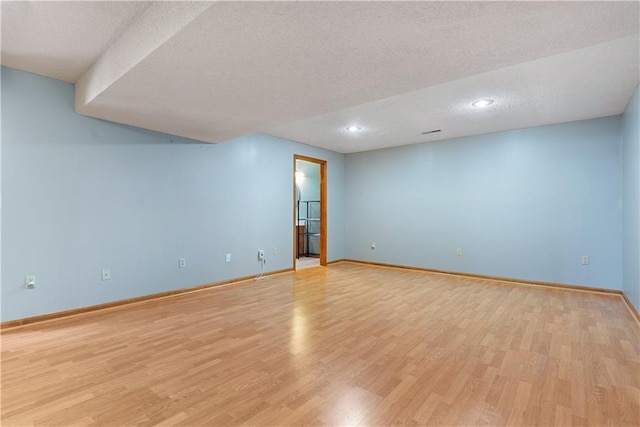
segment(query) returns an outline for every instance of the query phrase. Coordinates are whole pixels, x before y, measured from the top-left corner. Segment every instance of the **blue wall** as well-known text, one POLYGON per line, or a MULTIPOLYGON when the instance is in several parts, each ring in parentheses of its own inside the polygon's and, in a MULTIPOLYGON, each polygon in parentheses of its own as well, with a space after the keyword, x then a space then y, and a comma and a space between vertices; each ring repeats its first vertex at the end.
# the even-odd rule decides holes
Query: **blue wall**
POLYGON ((346 258, 460 272, 615 289, 622 289, 621 246, 621 116, 539 127, 347 155, 345 163, 346 258), (581 255, 590 256, 590 265, 581 265, 581 255), (463 256, 456 256, 456 248, 462 248, 463 256), (372 241, 377 245, 375 250, 369 249, 372 241))
POLYGON ((73 112, 73 85, 10 69, 2 68, 2 321, 26 317, 255 274, 259 269, 254 252, 265 248, 268 258, 267 271, 292 267, 293 241, 292 219, 293 153, 328 160, 328 260, 345 258, 454 271, 624 290, 636 306, 640 305, 638 258, 640 196, 638 132, 639 98, 637 90, 624 115, 354 154, 347 156, 260 134, 213 145, 79 116, 73 112), (25 274, 38 275, 38 287, 30 292, 22 287, 25 274), (112 280, 101 282, 100 269, 111 268, 112 280), (187 269, 177 269, 177 258, 187 258, 187 269), (581 255, 591 256, 589 266, 580 265, 581 255), (224 263, 224 253, 232 252, 232 263, 224 263), (456 257, 456 248, 463 249, 463 257, 456 257))
POLYGON ((256 255, 258 248, 267 250, 267 271, 293 268, 293 154, 299 154, 328 160, 328 261, 344 258, 343 191, 343 155, 265 135, 257 134, 221 144, 207 144, 80 116, 73 112, 74 87, 66 83, 7 68, 2 69, 2 321, 48 313, 256 274, 261 270, 256 255), (37 289, 23 289, 24 275, 37 274, 37 289), (111 281, 101 281, 101 268, 111 268, 111 281), (178 269, 178 257, 186 258, 187 268, 178 269), (232 252, 232 263, 225 263, 224 257, 227 252, 232 252))
POLYGON ((623 115, 623 290, 636 309, 640 311, 640 124, 640 88, 637 88, 623 115))

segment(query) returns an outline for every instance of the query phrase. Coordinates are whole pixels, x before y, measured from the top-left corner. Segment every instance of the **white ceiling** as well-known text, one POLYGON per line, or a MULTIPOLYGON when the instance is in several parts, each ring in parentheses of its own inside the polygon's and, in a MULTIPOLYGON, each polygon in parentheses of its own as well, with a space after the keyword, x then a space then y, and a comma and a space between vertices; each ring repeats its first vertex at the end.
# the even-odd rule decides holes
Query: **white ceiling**
POLYGON ((1 58, 3 65, 73 83, 93 64, 119 34, 136 20, 150 4, 143 2, 49 2, 3 1, 1 6, 2 16, 1 26, 2 44, 1 58))
POLYGON ((2 61, 4 65, 76 83, 76 111, 82 114, 205 141, 220 142, 254 132, 263 132, 344 153, 618 114, 624 109, 640 79, 638 36, 640 25, 639 2, 476 2, 2 2, 2 61), (470 107, 471 101, 486 97, 495 99, 494 105, 482 110, 470 107), (345 127, 353 124, 363 128, 357 135, 346 132, 345 127), (443 131, 426 136, 421 133, 434 128, 443 131))

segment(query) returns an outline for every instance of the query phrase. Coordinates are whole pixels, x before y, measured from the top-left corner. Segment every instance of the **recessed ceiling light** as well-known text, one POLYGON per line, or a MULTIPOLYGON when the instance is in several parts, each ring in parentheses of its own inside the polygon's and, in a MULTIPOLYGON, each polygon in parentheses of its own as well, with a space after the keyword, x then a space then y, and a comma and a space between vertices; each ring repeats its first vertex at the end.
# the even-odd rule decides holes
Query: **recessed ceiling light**
POLYGON ((491 99, 482 99, 472 103, 471 105, 478 108, 482 108, 486 107, 490 105, 495 101, 491 99))
POLYGON ((352 132, 357 132, 361 130, 361 127, 355 126, 350 126, 346 128, 347 131, 352 132))

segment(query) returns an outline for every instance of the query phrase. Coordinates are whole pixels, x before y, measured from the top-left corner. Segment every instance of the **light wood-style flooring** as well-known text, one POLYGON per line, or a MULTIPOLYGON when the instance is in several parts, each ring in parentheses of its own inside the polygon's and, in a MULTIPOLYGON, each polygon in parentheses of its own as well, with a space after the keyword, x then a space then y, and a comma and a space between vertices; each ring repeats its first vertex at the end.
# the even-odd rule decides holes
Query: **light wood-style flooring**
POLYGON ((233 285, 4 331, 2 338, 2 426, 137 425, 340 425, 560 425, 640 425, 640 328, 619 296, 498 282, 416 271, 342 263, 323 268, 311 268, 233 285))

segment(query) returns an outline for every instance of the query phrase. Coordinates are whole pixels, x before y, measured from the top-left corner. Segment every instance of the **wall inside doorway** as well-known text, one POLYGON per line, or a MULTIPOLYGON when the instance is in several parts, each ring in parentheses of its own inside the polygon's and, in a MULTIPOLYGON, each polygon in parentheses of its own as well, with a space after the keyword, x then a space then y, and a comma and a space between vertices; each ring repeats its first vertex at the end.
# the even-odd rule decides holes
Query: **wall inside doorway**
MULTIPOLYGON (((320 165, 316 163, 303 160, 296 160, 296 171, 300 172, 304 175, 296 181, 300 191, 300 205, 301 209, 297 218, 306 219, 308 213, 310 218, 319 217, 319 204, 315 203, 308 204, 304 202, 320 201, 320 165), (309 209, 305 208, 309 204, 309 209)), ((320 254, 320 244, 319 237, 315 236, 311 236, 307 239, 305 239, 306 249, 309 253, 320 254)), ((319 223, 307 223, 308 230, 320 232, 313 229, 319 227, 319 223)))

